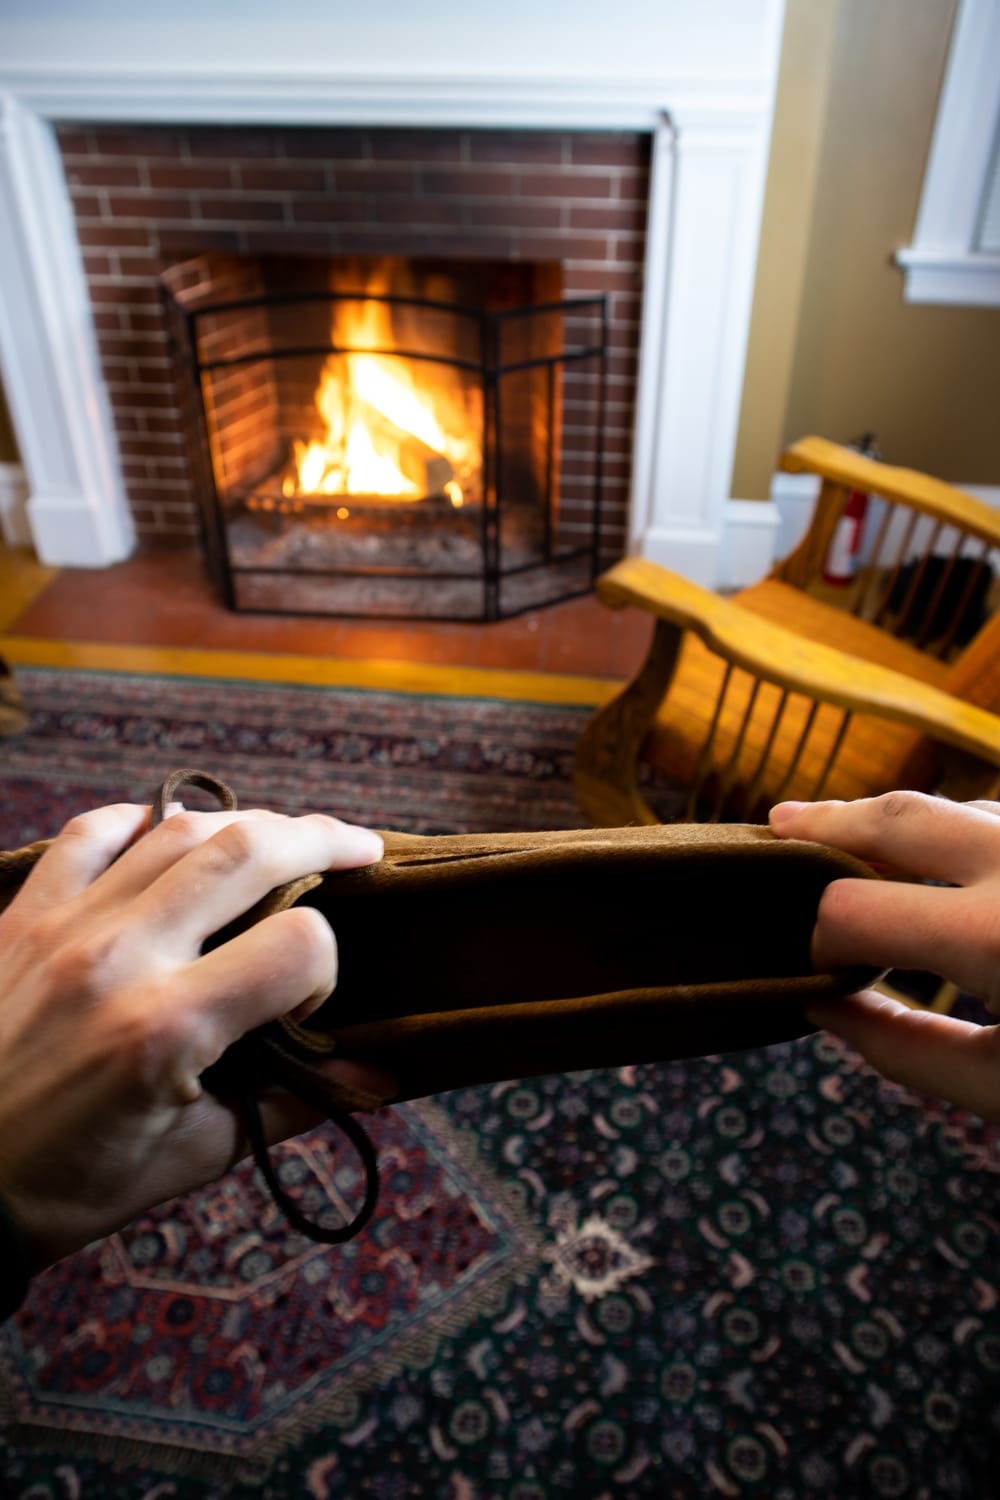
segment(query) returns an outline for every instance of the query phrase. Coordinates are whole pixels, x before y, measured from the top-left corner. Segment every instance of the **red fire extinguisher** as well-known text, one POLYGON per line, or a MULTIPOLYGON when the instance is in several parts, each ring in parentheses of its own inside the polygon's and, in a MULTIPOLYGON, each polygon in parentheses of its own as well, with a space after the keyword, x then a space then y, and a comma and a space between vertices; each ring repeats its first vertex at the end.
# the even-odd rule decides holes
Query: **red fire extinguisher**
MULTIPOLYGON (((853 580, 858 564, 869 503, 869 493, 855 489, 850 491, 827 552, 824 569, 824 581, 836 585, 845 585, 853 580)), ((849 445, 866 457, 878 457, 878 450, 874 435, 867 432, 857 443, 849 445)))

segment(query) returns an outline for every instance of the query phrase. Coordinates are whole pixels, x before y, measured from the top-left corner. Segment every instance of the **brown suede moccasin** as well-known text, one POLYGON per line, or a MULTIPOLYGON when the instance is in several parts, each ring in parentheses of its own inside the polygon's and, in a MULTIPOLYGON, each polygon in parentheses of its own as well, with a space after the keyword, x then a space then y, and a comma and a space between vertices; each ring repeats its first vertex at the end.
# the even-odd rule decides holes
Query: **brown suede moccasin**
MULTIPOLYGON (((254 1101, 260 1087, 287 1086, 345 1127, 367 1163, 369 1192, 361 1223, 374 1207, 375 1170, 372 1149, 348 1111, 483 1083, 552 1072, 660 1061, 766 1045, 810 1032, 806 1004, 850 993, 878 977, 872 969, 816 973, 809 956, 819 898, 830 881, 845 876, 873 878, 869 866, 819 845, 777 840, 760 826, 687 824, 604 830, 423 837, 387 832, 382 863, 354 871, 309 876, 278 889, 214 942, 298 901, 320 909, 337 934, 339 961, 335 994, 304 1024, 286 1018, 253 1032, 232 1047, 205 1079, 220 1094, 237 1094, 246 1107, 255 1154, 283 1208, 302 1231, 338 1241, 361 1226, 326 1231, 301 1219, 273 1179, 254 1101), (396 1079, 396 1091, 383 1099, 340 1087, 324 1075, 323 1062, 334 1056, 371 1064, 396 1079)), ((45 845, 0 856, 0 903, 23 877, 45 845)), ((203 773, 184 771, 171 777, 158 796, 159 809, 185 780, 207 786, 234 805, 230 790, 203 773)))
POLYGON ((319 908, 337 933, 339 960, 336 992, 306 1024, 277 1023, 286 1046, 369 1061, 398 1080, 397 1100, 520 1076, 669 1059, 770 1044, 812 1030, 802 1013, 807 1002, 845 994, 875 978, 873 971, 814 972, 808 949, 824 886, 839 876, 872 876, 861 862, 815 845, 780 840, 756 826, 671 825, 604 830, 425 837, 386 833, 382 863, 275 891, 266 910, 297 902, 319 908))

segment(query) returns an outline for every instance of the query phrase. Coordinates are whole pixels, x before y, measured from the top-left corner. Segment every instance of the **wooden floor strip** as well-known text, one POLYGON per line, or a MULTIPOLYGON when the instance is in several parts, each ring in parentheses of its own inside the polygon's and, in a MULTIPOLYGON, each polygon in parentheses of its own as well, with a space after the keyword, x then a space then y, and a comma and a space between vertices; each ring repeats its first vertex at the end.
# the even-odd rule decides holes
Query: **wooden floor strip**
POLYGON ((433 695, 484 698, 586 706, 601 706, 618 688, 610 679, 502 669, 461 667, 403 661, 371 660, 89 642, 78 642, 0 635, 0 653, 15 667, 19 665, 295 683, 433 695))
POLYGON ((10 548, 0 545, 0 633, 10 628, 12 624, 34 601, 42 591, 60 572, 60 568, 47 566, 39 562, 28 548, 10 548))

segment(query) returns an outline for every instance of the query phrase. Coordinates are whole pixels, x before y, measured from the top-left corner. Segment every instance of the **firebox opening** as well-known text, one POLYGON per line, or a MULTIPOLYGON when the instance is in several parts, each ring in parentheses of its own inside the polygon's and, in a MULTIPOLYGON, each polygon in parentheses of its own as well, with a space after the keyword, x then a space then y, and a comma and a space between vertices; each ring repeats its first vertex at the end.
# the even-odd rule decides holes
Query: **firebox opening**
POLYGON ((206 255, 170 268, 162 278, 210 554, 225 598, 234 609, 366 616, 495 619, 585 592, 597 571, 606 315, 604 298, 562 300, 561 268, 541 263, 457 263, 396 258, 338 258, 329 262, 206 255), (590 440, 566 437, 567 415, 578 435, 582 418, 590 440))

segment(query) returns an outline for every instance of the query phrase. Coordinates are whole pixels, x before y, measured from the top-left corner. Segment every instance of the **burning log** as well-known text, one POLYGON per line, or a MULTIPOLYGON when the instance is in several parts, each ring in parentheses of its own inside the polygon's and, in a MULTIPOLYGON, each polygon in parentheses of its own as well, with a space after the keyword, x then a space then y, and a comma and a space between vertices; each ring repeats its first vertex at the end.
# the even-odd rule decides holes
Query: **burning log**
POLYGON ((456 470, 448 459, 418 436, 401 428, 383 413, 369 407, 364 424, 378 451, 385 453, 394 453, 396 466, 418 493, 414 498, 446 494, 446 486, 456 480, 456 470))
POLYGON ((294 444, 293 454, 281 475, 280 489, 284 498, 326 502, 348 501, 353 498, 380 499, 389 504, 411 503, 435 496, 460 496, 450 503, 461 504, 461 490, 452 461, 419 436, 401 427, 384 413, 357 401, 366 408, 364 416, 356 416, 341 452, 320 444, 294 444))

